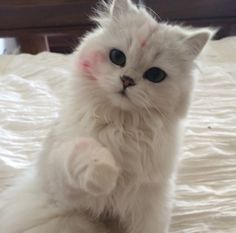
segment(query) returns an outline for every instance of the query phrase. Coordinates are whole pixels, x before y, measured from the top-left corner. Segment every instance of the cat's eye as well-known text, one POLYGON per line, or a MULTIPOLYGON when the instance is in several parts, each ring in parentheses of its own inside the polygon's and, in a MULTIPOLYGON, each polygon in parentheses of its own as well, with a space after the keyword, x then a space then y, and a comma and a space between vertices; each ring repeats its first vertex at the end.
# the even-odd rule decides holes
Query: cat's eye
POLYGON ((155 83, 158 83, 162 81, 166 78, 166 73, 161 69, 157 67, 151 67, 153 68, 149 68, 143 75, 143 78, 155 83))
POLYGON ((121 51, 117 49, 111 49, 109 56, 112 63, 121 67, 124 67, 126 63, 126 58, 125 54, 121 51))

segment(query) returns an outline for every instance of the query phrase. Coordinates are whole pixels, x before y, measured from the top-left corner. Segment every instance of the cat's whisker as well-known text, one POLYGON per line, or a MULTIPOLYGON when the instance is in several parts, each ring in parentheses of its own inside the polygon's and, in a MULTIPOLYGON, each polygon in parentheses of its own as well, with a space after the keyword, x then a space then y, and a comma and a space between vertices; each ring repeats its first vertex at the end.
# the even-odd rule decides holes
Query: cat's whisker
POLYGON ((140 5, 140 7, 145 8, 145 10, 149 12, 149 14, 153 16, 157 21, 162 21, 161 16, 159 14, 149 7, 144 5, 142 3, 138 5, 140 5))
POLYGON ((165 126, 166 122, 168 122, 168 118, 166 114, 157 107, 155 108, 159 115, 161 116, 163 124, 164 124, 165 126))

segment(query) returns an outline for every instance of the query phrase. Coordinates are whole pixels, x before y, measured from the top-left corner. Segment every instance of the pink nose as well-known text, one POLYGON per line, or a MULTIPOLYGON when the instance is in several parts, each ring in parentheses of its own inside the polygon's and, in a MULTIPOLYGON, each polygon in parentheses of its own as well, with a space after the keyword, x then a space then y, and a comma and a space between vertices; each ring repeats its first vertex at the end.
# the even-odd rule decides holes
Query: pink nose
POLYGON ((123 84, 124 89, 130 86, 132 86, 136 85, 133 79, 129 77, 124 75, 124 76, 121 77, 121 80, 123 84))

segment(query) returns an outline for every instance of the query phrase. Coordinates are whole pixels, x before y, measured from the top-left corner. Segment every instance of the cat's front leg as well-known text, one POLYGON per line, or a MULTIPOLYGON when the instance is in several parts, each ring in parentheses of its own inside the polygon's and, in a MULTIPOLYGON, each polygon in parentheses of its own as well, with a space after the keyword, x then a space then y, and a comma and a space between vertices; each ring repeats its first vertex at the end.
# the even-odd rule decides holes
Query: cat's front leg
POLYGON ((159 185, 155 186, 151 185, 145 185, 140 189, 140 194, 136 197, 138 201, 134 207, 129 219, 127 216, 128 233, 168 233, 169 225, 170 224, 171 208, 170 189, 167 187, 161 187, 162 185, 165 186, 165 184, 159 185))
POLYGON ((144 216, 141 222, 141 230, 136 232, 143 233, 168 233, 169 225, 170 214, 168 210, 167 212, 166 206, 165 208, 160 205, 154 203, 152 209, 146 210, 150 212, 144 216))
POLYGON ((50 169, 48 177, 50 177, 54 182, 58 183, 57 187, 69 187, 76 191, 82 191, 95 196, 98 195, 107 195, 115 188, 116 184, 119 174, 119 169, 116 163, 114 158, 108 149, 103 146, 98 142, 91 138, 78 138, 65 143, 59 146, 55 146, 50 153, 47 163, 50 164, 50 169))

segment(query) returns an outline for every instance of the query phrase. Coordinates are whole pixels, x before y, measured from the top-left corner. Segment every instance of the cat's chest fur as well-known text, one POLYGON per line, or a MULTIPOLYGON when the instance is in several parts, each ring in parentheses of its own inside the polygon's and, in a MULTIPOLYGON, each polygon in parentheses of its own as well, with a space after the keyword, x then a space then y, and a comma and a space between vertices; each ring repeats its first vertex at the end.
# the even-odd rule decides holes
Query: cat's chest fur
POLYGON ((75 104, 71 105, 72 106, 62 118, 56 130, 60 135, 61 140, 66 141, 78 137, 89 137, 93 138, 110 150, 122 172, 125 182, 135 183, 152 182, 167 175, 168 177, 174 162, 176 144, 177 122, 161 118, 156 112, 147 112, 144 110, 126 112, 119 109, 112 108, 105 105, 96 105, 91 103, 87 105, 83 105, 78 109, 74 109, 75 104))
POLYGON ((108 108, 92 108, 87 106, 87 111, 83 108, 76 111, 71 111, 62 118, 56 128, 56 135, 63 141, 72 140, 79 137, 90 137, 95 139, 108 149, 114 157, 121 172, 116 187, 108 197, 97 198, 94 202, 90 198, 84 203, 93 209, 93 206, 98 206, 94 214, 100 214, 108 210, 114 212, 114 215, 125 216, 126 210, 130 209, 132 205, 136 205, 136 200, 140 200, 144 196, 148 196, 142 194, 147 188, 142 187, 150 187, 151 190, 161 184, 167 182, 173 170, 174 159, 175 155, 176 135, 175 124, 170 122, 164 122, 156 113, 150 114, 141 111, 136 113, 132 112, 125 112, 112 110, 108 108))
POLYGON ((159 172, 161 172, 159 166, 164 169, 166 169, 161 165, 163 161, 162 162, 163 153, 165 153, 165 147, 166 140, 169 141, 169 133, 164 125, 162 120, 155 114, 150 115, 144 112, 137 112, 135 113, 118 111, 114 110, 113 111, 104 109, 97 109, 97 111, 90 114, 89 117, 81 113, 77 126, 77 131, 82 136, 86 136, 94 138, 104 146, 108 148, 121 168, 125 177, 126 182, 130 181, 131 182, 149 181, 160 175, 159 172))

